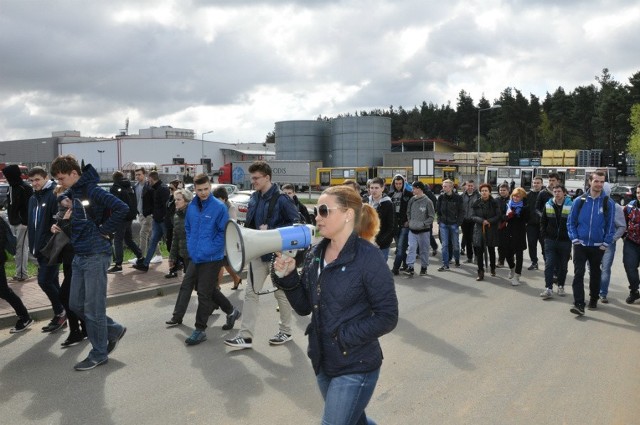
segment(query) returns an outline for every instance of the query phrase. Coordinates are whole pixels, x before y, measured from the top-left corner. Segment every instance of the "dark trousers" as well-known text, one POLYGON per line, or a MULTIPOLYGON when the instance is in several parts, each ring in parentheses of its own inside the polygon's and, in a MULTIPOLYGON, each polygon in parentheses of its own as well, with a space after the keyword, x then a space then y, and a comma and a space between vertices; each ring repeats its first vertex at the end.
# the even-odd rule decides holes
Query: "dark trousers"
POLYGON ((562 241, 547 239, 544 240, 546 256, 544 276, 545 274, 545 287, 551 289, 553 286, 553 280, 554 272, 557 277, 558 281, 557 283, 559 287, 564 287, 568 270, 568 263, 571 252, 571 241, 562 241))
POLYGON ((85 331, 85 327, 84 323, 71 309, 69 305, 72 271, 72 263, 63 263, 63 281, 60 288, 60 299, 65 310, 66 310, 70 333, 80 333, 81 327, 83 331, 85 331))
POLYGON ((630 291, 638 291, 640 282, 640 275, 638 269, 640 265, 640 245, 633 242, 628 239, 625 239, 623 245, 623 263, 627 277, 630 291))
POLYGON ((601 264, 604 251, 597 247, 590 246, 588 247, 577 244, 573 246, 574 279, 572 286, 574 297, 574 305, 585 307, 584 275, 586 270, 586 262, 589 262, 590 279, 589 284, 589 293, 590 299, 598 300, 601 280, 601 264))
POLYGON ((173 232, 174 228, 173 224, 171 224, 165 223, 166 227, 166 232, 165 239, 167 250, 170 252, 172 244, 173 238, 173 232))
POLYGON ((123 260, 124 244, 132 251, 137 258, 142 258, 143 254, 141 250, 132 238, 132 229, 131 231, 132 221, 125 221, 119 226, 114 235, 114 261, 116 265, 122 265, 123 260))
POLYGON ((46 295, 51 303, 54 314, 57 315, 64 312, 64 308, 60 300, 59 268, 58 263, 52 266, 48 265, 48 259, 42 256, 37 258, 38 264, 38 269, 37 278, 38 284, 46 295))
POLYGON ((188 259, 184 259, 184 263, 185 271, 176 302, 173 313, 173 319, 182 320, 186 312, 193 290, 196 289, 196 273, 195 264, 188 259))
POLYGON ((540 229, 538 225, 527 224, 526 228, 527 236, 527 242, 529 254, 530 259, 532 263, 538 263, 538 256, 537 245, 540 244, 541 248, 541 252, 544 260, 546 259, 545 254, 544 241, 541 237, 540 233, 540 229))
POLYGON ((5 264, 3 262, 0 266, 0 298, 5 300, 14 310, 16 314, 20 319, 25 320, 30 317, 27 309, 17 294, 8 286, 5 269, 5 264))
POLYGON ((519 249, 513 249, 509 247, 504 248, 505 258, 510 269, 511 268, 515 268, 515 273, 520 275, 522 271, 523 257, 523 250, 519 249))
POLYGON ((198 299, 198 305, 195 326, 198 330, 206 330, 208 319, 217 304, 226 314, 232 314, 233 307, 229 300, 223 295, 218 287, 218 275, 220 270, 223 265, 223 259, 205 263, 196 264, 192 262, 194 269, 196 280, 198 299))
POLYGON ((462 237, 462 247, 465 251, 468 259, 471 260, 473 259, 473 254, 474 250, 473 243, 473 236, 474 222, 470 221, 464 221, 461 227, 463 236, 462 237))
MULTIPOLYGON (((479 272, 484 272, 484 255, 485 247, 473 247, 476 257, 478 269, 479 272)), ((495 249, 492 247, 487 247, 490 267, 491 271, 495 269, 496 265, 495 249)))

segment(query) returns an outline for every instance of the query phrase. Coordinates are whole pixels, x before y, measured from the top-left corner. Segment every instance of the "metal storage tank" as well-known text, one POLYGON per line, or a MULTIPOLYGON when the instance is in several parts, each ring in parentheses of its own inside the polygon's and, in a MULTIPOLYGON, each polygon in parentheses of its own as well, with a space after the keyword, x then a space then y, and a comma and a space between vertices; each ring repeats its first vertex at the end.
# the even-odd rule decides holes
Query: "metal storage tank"
POLYGON ((324 161, 326 155, 328 142, 327 137, 329 130, 329 122, 322 120, 295 120, 291 121, 281 121, 275 123, 275 139, 276 159, 281 160, 301 160, 324 161))
POLYGON ((386 117, 369 116, 365 117, 345 117, 333 119, 331 123, 331 133, 329 147, 329 158, 330 166, 338 167, 343 166, 378 166, 383 164, 383 157, 385 153, 390 152, 391 146, 391 119, 386 117))

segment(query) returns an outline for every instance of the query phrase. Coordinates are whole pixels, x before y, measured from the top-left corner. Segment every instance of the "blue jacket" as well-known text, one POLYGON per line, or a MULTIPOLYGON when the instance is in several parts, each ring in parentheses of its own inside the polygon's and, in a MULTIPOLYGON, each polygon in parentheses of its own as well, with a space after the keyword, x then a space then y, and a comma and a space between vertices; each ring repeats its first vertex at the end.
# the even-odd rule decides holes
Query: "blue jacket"
POLYGON ((224 245, 226 224, 229 218, 227 208, 223 203, 211 195, 203 202, 197 196, 191 201, 187 208, 185 219, 185 227, 187 243, 187 248, 192 261, 197 264, 223 260, 225 249, 224 245))
POLYGON ((255 229, 259 228, 267 218, 269 205, 272 196, 279 196, 274 207, 272 217, 270 217, 267 224, 269 229, 273 229, 282 227, 289 226, 299 221, 299 214, 295 205, 287 195, 281 193, 276 183, 271 185, 273 186, 263 195, 261 192, 257 191, 252 194, 249 201, 247 215, 245 222, 247 227, 255 229))
POLYGON ((368 372, 378 369, 381 365, 383 357, 378 338, 394 329, 398 320, 398 306, 393 277, 378 248, 369 242, 360 238, 354 233, 349 238, 336 260, 322 268, 324 252, 330 240, 324 239, 306 255, 301 277, 295 272, 281 279, 274 278, 277 285, 283 288, 288 299, 295 311, 300 315, 313 315, 306 331, 309 339, 308 353, 316 375, 321 369, 329 376, 368 372))
POLYGON ((606 195, 602 192, 599 197, 593 199, 588 192, 585 201, 580 197, 576 198, 573 203, 567 225, 568 235, 573 244, 580 244, 586 246, 604 246, 606 247, 612 243, 615 232, 615 203, 608 197, 608 208, 607 215, 604 214, 603 203, 606 195))
POLYGON ((79 179, 68 191, 73 202, 73 208, 71 222, 71 242, 76 255, 85 256, 100 254, 110 254, 112 250, 110 237, 124 221, 129 209, 127 205, 115 196, 96 185, 100 181, 98 173, 89 163, 84 168, 79 179), (88 205, 83 205, 83 200, 88 201, 88 205))
POLYGON ((28 202, 28 231, 29 247, 31 254, 37 258, 41 257, 40 251, 47 243, 52 236, 51 227, 56 222, 54 218, 58 211, 58 205, 56 196, 53 191, 56 186, 55 182, 48 180, 40 191, 34 191, 28 202))

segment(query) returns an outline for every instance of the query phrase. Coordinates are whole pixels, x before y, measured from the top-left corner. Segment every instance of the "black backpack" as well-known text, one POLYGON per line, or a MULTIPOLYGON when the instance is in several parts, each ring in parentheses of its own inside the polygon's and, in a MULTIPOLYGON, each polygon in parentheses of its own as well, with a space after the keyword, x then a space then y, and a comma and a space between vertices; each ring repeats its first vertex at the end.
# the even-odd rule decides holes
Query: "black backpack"
POLYGON ((129 211, 125 217, 125 221, 129 221, 133 220, 137 217, 138 213, 137 208, 137 198, 135 192, 132 187, 125 188, 119 187, 116 190, 116 196, 122 201, 129 207, 129 211))

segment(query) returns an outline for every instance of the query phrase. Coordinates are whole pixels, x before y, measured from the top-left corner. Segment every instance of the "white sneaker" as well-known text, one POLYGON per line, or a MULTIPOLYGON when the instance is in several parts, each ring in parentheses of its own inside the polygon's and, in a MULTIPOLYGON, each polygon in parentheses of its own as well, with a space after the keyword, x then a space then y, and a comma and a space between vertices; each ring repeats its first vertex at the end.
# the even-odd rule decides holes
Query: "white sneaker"
POLYGON ((540 297, 544 300, 552 298, 552 291, 550 288, 546 288, 540 295, 540 297))
POLYGON ((137 260, 137 258, 133 258, 129 260, 128 263, 131 264, 136 264, 137 260))
POLYGON ((513 279, 515 274, 515 268, 510 268, 510 273, 509 271, 508 279, 513 279))
POLYGON ((520 284, 520 276, 519 274, 515 274, 511 281, 511 285, 514 286, 519 286, 520 284))
POLYGON ((564 297, 566 295, 565 292, 564 286, 559 286, 557 290, 557 294, 560 296, 564 297))
POLYGON ((155 264, 156 263, 161 263, 163 261, 163 257, 161 255, 157 255, 153 257, 150 262, 151 263, 155 264))

